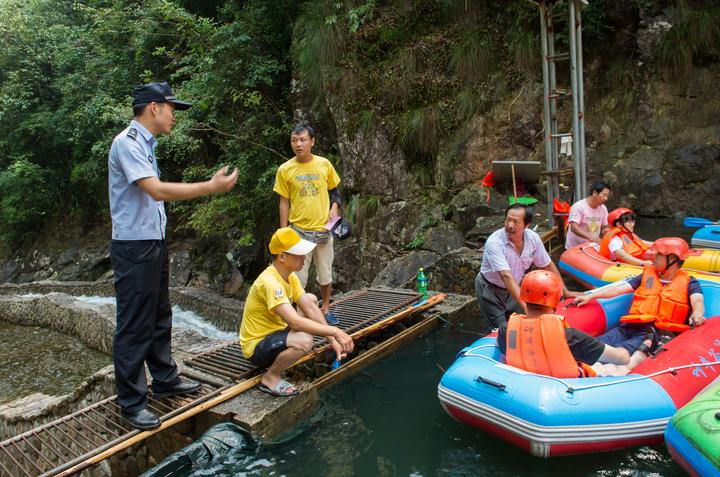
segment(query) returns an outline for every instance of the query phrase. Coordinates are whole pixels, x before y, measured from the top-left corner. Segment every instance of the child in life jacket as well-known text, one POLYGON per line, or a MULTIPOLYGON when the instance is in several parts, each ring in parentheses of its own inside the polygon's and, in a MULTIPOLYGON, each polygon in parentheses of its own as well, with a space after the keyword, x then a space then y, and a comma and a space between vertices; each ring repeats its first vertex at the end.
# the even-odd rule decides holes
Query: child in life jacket
POLYGON ((606 258, 616 261, 642 266, 649 266, 654 263, 648 259, 647 251, 651 245, 641 239, 634 231, 637 217, 635 213, 630 209, 626 208, 616 208, 608 216, 608 221, 611 227, 604 235, 601 241, 599 253, 606 258))
POLYGON ((500 351, 505 354, 507 364, 535 373, 558 377, 573 377, 595 375, 588 367, 598 361, 621 365, 627 364, 630 358, 626 350, 605 344, 581 330, 567 327, 563 317, 553 314, 562 297, 563 282, 557 274, 544 270, 534 270, 525 275, 520 286, 520 299, 527 304, 528 315, 512 314, 508 322, 500 325, 498 332, 497 341, 500 351))
POLYGON ((704 324, 704 300, 701 287, 698 281, 691 277, 681 268, 690 251, 687 241, 677 237, 669 237, 656 240, 649 249, 656 252, 652 265, 645 267, 642 275, 638 275, 597 290, 577 296, 573 302, 579 307, 593 299, 607 298, 634 291, 633 301, 628 314, 622 317, 619 325, 609 330, 597 339, 607 344, 625 348, 631 353, 638 349, 648 356, 652 347, 647 345, 647 337, 653 337, 653 346, 661 333, 670 337, 686 330, 691 326, 698 326, 704 324))

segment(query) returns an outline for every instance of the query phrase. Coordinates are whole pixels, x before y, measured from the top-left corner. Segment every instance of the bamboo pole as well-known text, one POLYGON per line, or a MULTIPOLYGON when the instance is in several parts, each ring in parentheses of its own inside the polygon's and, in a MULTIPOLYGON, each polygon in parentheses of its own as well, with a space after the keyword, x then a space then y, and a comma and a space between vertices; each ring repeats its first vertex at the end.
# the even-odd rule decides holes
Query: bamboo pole
POLYGON ((514 164, 511 164, 512 181, 513 185, 513 189, 514 203, 517 203, 517 195, 516 182, 515 169, 514 164))
MULTIPOLYGON (((246 391, 259 384, 263 374, 259 375, 230 387, 223 391, 216 397, 171 418, 162 422, 160 427, 152 430, 141 432, 126 440, 56 475, 56 477, 68 477, 92 466, 131 446, 144 440, 153 435, 177 424, 206 410, 216 406, 246 391)), ((414 305, 410 306, 387 318, 373 325, 352 334, 353 339, 357 340, 382 329, 414 313, 432 307, 446 298, 447 294, 436 294, 414 305)), ((328 350, 331 346, 328 344, 309 353, 298 360, 291 367, 301 364, 328 350)))
POLYGON ((319 389, 325 388, 333 382, 346 377, 359 369, 372 363, 378 360, 388 353, 395 351, 398 347, 406 342, 419 336, 436 327, 439 324, 437 316, 432 316, 407 329, 387 340, 358 357, 353 359, 348 363, 333 371, 327 373, 313 382, 314 386, 319 389))

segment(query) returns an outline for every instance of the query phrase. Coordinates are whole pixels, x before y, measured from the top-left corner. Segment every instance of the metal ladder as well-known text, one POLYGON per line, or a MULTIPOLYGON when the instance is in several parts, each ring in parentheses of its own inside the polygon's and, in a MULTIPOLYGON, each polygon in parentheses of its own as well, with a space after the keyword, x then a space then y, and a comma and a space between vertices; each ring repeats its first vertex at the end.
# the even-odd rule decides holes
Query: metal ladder
POLYGON ((540 0, 536 2, 540 9, 543 85, 544 124, 545 128, 544 143, 546 162, 548 209, 548 218, 553 217, 553 198, 560 198, 559 183, 560 166, 559 157, 560 141, 562 137, 573 137, 574 200, 578 201, 586 196, 585 153, 585 137, 584 118, 581 8, 589 3, 585 0, 567 0, 567 12, 555 13, 556 8, 564 0, 540 0), (570 131, 560 132, 558 126, 558 99, 572 99, 572 122, 570 131), (555 52, 555 22, 567 19, 570 52, 555 52), (570 89, 558 87, 556 71, 556 62, 568 60, 570 67, 570 89))

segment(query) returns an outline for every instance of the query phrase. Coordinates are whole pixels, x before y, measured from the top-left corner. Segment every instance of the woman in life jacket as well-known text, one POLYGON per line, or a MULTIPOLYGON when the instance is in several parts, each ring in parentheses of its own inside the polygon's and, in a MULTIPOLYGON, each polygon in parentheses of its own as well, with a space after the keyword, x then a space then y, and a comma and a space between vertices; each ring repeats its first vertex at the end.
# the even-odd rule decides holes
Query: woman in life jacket
POLYGON ((525 275, 521 283, 520 298, 527 306, 527 315, 512 314, 507 322, 500 325, 497 340, 500 349, 506 356, 506 364, 534 373, 557 377, 579 377, 596 375, 589 366, 599 361, 616 364, 626 364, 631 356, 623 349, 605 345, 583 331, 568 327, 563 316, 553 314, 562 297, 562 280, 557 274, 544 270, 534 270, 525 275))
POLYGON ((647 354, 651 351, 644 340, 650 333, 657 342, 658 331, 671 337, 675 334, 686 330, 691 326, 698 326, 704 324, 704 301, 701 285, 681 268, 690 251, 687 241, 677 237, 669 237, 656 240, 650 248, 655 254, 652 266, 646 266, 642 274, 576 297, 573 302, 580 307, 592 299, 607 298, 634 291, 633 300, 628 314, 622 317, 619 325, 609 330, 598 339, 608 344, 624 347, 630 351, 639 349, 647 354))
POLYGON ((648 259, 648 253, 649 245, 638 236, 634 231, 637 217, 631 209, 625 208, 616 208, 608 214, 608 221, 611 227, 605 234, 601 240, 599 253, 606 258, 616 261, 642 266, 652 265, 652 261, 648 259))

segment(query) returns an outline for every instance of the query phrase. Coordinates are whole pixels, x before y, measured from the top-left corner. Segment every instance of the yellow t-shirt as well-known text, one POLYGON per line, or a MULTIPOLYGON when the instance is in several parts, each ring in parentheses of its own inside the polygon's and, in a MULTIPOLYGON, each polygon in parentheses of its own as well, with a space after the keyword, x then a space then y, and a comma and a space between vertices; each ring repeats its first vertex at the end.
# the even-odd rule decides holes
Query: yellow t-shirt
POLYGON ((331 162, 324 157, 313 155, 313 159, 306 163, 299 163, 295 157, 281 165, 278 169, 273 191, 290 200, 290 209, 289 222, 302 229, 317 231, 323 231, 329 217, 330 204, 328 190, 336 188, 341 181, 331 162))
POLYGON ((251 357, 257 344, 265 337, 273 332, 285 329, 288 325, 280 316, 272 311, 277 306, 281 304, 291 304, 298 301, 305 292, 295 273, 289 274, 288 281, 284 280, 275 267, 271 264, 260 274, 251 287, 246 301, 239 333, 240 343, 245 358, 251 357))

